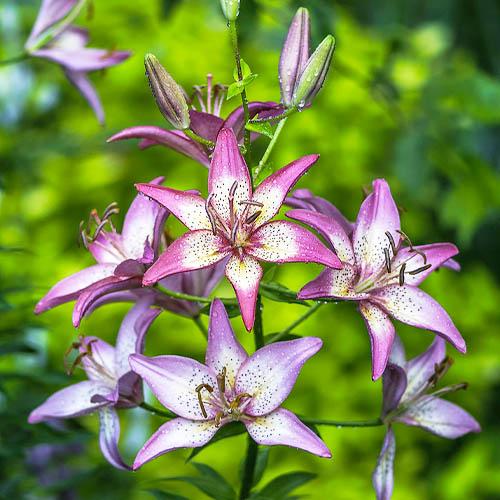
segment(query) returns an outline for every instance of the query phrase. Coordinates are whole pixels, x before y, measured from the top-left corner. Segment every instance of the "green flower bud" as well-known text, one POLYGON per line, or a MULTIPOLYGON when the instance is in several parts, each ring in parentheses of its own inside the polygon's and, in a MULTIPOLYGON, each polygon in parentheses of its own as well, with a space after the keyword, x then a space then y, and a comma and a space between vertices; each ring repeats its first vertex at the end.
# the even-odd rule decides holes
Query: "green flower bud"
POLYGON ((188 128, 190 124, 189 110, 183 89, 179 86, 154 55, 148 53, 145 57, 145 67, 150 87, 159 109, 163 115, 176 129, 183 130, 188 128))
POLYGON ((232 22, 236 20, 239 14, 240 0, 220 0, 223 13, 225 17, 228 21, 232 22))

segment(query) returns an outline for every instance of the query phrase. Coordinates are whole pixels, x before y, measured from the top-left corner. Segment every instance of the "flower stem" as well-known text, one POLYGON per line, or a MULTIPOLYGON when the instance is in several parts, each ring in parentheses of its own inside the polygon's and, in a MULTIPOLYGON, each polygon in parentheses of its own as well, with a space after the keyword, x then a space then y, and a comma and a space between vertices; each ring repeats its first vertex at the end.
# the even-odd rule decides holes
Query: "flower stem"
MULTIPOLYGON (((234 53, 238 78, 239 82, 243 80, 243 74, 241 64, 241 59, 238 42, 237 24, 236 20, 228 23, 229 30, 234 53)), ((246 93, 246 89, 243 89, 241 93, 241 97, 244 114, 244 143, 248 165, 250 162, 250 131, 246 130, 246 125, 250 118, 248 102, 246 93)))
POLYGON ((184 132, 186 135, 195 141, 205 146, 210 148, 214 148, 215 147, 215 143, 200 136, 191 130, 189 129, 185 129, 184 132))
POLYGON ((321 302, 317 302, 308 309, 305 313, 283 330, 272 337, 267 343, 272 343, 278 341, 289 333, 293 331, 293 329, 299 325, 317 311, 325 303, 321 302))
POLYGON ((288 118, 284 118, 278 125, 274 133, 272 138, 267 147, 267 148, 257 166, 254 170, 254 177, 257 178, 262 169, 265 165, 272 151, 283 128, 288 118))
POLYGON ((0 66, 6 66, 8 65, 17 63, 27 59, 30 55, 26 53, 22 53, 17 56, 4 60, 0 60, 0 66))
POLYGON ((171 419, 172 418, 176 418, 177 416, 173 413, 167 410, 162 410, 155 407, 145 402, 143 402, 138 406, 145 410, 158 416, 160 416, 171 419))
POLYGON ((260 123, 271 122, 276 122, 284 120, 296 112, 297 112, 297 108, 289 108, 282 113, 278 115, 271 116, 263 118, 254 118, 250 120, 250 123, 256 124, 260 123))
POLYGON ((245 459, 242 483, 239 498, 240 500, 244 500, 249 498, 253 482, 255 472, 256 462, 258 451, 258 446, 256 442, 248 435, 248 443, 246 459, 245 459))
MULTIPOLYGON (((212 299, 207 297, 192 295, 180 292, 176 292, 163 287, 157 284, 157 288, 166 295, 176 299, 189 301, 190 302, 197 302, 205 304, 210 304, 212 301, 212 299)), ((219 298, 223 303, 227 305, 237 305, 237 300, 232 298, 219 298)))
POLYGON ((193 319, 194 323, 195 323, 202 334, 206 339, 208 337, 208 333, 207 329, 203 323, 200 317, 201 316, 194 316, 193 319))
POLYGON ((307 425, 318 425, 333 426, 341 428, 342 427, 372 427, 384 425, 384 422, 379 418, 370 420, 362 421, 340 421, 332 420, 301 418, 301 421, 307 425))
POLYGON ((264 344, 263 328, 262 317, 262 302, 260 292, 257 296, 256 307, 256 313, 254 327, 254 338, 255 346, 256 350, 261 348, 264 344))

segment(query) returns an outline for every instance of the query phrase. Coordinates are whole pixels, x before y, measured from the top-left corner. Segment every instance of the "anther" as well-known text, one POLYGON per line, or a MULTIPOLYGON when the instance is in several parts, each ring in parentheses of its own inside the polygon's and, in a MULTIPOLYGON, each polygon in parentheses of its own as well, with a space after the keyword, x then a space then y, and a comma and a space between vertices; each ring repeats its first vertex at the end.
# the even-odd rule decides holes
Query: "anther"
POLYGON ((229 196, 230 198, 234 198, 234 197, 238 184, 237 180, 236 182, 235 180, 231 187, 229 191, 229 196))
POLYGON ((214 216, 212 213, 212 209, 210 205, 211 201, 213 197, 213 194, 210 194, 207 199, 205 203, 205 209, 211 225, 213 235, 216 235, 217 229, 216 221, 214 216))
POLYGON ((394 239, 392 235, 389 231, 386 231, 385 234, 388 239, 394 256, 396 255, 397 251, 394 239))
POLYGON ((201 394, 201 390, 206 389, 209 393, 213 393, 213 388, 208 384, 202 383, 196 387, 195 392, 197 392, 197 395, 200 408, 202 412, 203 417, 206 418, 208 416, 205 408, 204 405, 201 394))
POLYGON ((391 262, 388 248, 384 248, 385 265, 386 265, 387 272, 390 274, 391 272, 391 262))
POLYGON ((396 230, 402 237, 408 244, 410 248, 410 250, 414 251, 412 242, 411 241, 409 237, 404 232, 400 230, 396 230))
POLYGON ((263 208, 264 206, 264 204, 263 203, 251 200, 243 200, 238 203, 242 204, 259 207, 259 208, 263 208))
POLYGON ((425 253, 421 251, 414 248, 411 248, 410 251, 415 253, 421 256, 423 260, 425 266, 427 263, 427 258, 425 253))
POLYGON ((262 211, 257 211, 246 219, 245 222, 247 224, 251 224, 256 221, 257 218, 261 215, 262 211))
POLYGON ((79 229, 79 236, 78 241, 82 243, 85 248, 88 249, 87 232, 87 228, 85 227, 85 223, 83 220, 80 222, 79 229))
POLYGON ((399 286, 403 286, 405 281, 404 274, 406 266, 406 265, 404 262, 401 266, 399 273, 399 286))
POLYGON ((217 379, 219 391, 222 396, 223 394, 224 396, 226 387, 225 388, 226 374, 226 367, 223 367, 221 373, 217 375, 217 379))
POLYGON ((421 267, 411 271, 410 270, 408 274, 413 275, 417 275, 427 270, 433 266, 430 264, 428 264, 421 267))

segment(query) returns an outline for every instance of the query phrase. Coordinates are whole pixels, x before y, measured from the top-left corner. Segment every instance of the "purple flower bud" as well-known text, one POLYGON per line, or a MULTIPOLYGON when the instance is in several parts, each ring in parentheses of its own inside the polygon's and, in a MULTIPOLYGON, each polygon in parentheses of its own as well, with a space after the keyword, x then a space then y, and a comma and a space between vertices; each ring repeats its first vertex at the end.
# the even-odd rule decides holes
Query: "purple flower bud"
POLYGON ((146 54, 145 59, 145 64, 146 72, 153 95, 160 110, 163 115, 176 129, 183 130, 188 128, 190 124, 189 111, 183 90, 165 69, 154 55, 150 54, 146 54))
POLYGON ((335 44, 335 40, 332 35, 328 35, 321 43, 310 57, 305 68, 302 73, 293 93, 292 104, 300 110, 310 103, 319 91, 324 83, 330 65, 334 50, 335 44))
POLYGON ((309 57, 310 37, 310 24, 309 13, 306 8, 301 7, 297 11, 292 21, 281 52, 279 67, 279 74, 282 102, 285 106, 291 106, 293 94, 297 82, 305 68, 309 57))
POLYGON ((232 22, 236 20, 239 14, 240 0, 221 0, 221 5, 223 13, 225 17, 228 21, 232 22))

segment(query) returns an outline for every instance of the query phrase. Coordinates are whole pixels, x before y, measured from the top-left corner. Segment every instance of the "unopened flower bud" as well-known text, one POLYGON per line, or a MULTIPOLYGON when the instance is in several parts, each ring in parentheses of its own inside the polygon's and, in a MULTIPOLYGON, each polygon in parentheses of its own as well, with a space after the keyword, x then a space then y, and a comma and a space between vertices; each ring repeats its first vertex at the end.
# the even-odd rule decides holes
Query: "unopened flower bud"
POLYGON ((306 66, 309 57, 310 43, 310 24, 309 13, 306 8, 300 7, 297 11, 290 25, 281 53, 279 65, 279 78, 281 91, 282 103, 287 107, 291 105, 295 87, 300 77, 306 66))
POLYGON ((223 13, 225 17, 228 21, 232 22, 236 20, 239 14, 240 0, 220 0, 223 13))
POLYGON ((293 96, 292 105, 296 106, 299 110, 308 105, 320 90, 325 80, 330 65, 334 50, 335 44, 335 40, 332 35, 328 35, 321 43, 310 57, 304 70, 301 75, 294 92, 293 96))
POLYGON ((188 128, 190 124, 189 110, 183 89, 179 86, 154 55, 148 53, 145 57, 145 64, 146 72, 153 95, 160 110, 163 115, 176 129, 183 130, 188 128))

